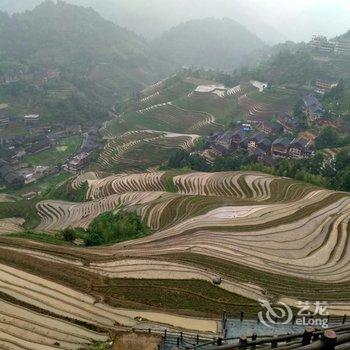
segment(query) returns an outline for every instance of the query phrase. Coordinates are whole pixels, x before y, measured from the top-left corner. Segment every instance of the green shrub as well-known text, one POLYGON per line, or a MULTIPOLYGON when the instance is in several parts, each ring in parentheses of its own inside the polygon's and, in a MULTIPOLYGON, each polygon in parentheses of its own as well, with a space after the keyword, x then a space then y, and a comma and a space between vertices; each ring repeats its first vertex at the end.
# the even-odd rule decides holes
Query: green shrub
POLYGON ((136 238, 143 236, 149 232, 148 228, 137 214, 133 212, 128 212, 121 210, 116 213, 110 212, 103 213, 93 220, 86 231, 85 244, 87 246, 93 246, 124 241, 136 238))

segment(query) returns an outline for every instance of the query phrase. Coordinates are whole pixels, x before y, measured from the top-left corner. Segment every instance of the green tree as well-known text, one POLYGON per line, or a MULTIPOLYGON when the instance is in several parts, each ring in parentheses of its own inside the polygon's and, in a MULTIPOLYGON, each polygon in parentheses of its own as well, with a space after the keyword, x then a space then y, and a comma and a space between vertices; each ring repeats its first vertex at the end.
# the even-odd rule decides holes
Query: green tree
POLYGON ((321 149, 327 148, 330 147, 337 147, 341 145, 341 139, 339 134, 334 127, 327 127, 323 129, 322 130, 317 138, 316 137, 315 144, 316 148, 321 149))
POLYGON ((136 238, 148 233, 148 227, 143 223, 141 218, 135 212, 127 212, 123 210, 120 210, 116 213, 110 212, 106 212, 100 215, 91 222, 88 228, 85 242, 86 246, 90 246, 106 244, 114 242, 118 242, 136 238))
POLYGON ((62 231, 62 236, 65 241, 70 242, 74 242, 76 239, 76 233, 74 229, 70 229, 68 228, 62 231))

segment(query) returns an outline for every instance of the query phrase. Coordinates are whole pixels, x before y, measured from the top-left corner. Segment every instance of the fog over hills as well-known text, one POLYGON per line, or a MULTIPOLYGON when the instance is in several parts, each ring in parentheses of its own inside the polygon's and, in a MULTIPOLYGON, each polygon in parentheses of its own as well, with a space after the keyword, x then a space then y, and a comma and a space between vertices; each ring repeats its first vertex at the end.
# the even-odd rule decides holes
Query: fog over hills
POLYGON ((171 29, 163 34, 161 38, 155 41, 155 45, 165 55, 186 66, 195 66, 225 70, 230 71, 236 68, 242 63, 246 56, 252 52, 265 46, 263 41, 244 27, 231 19, 220 19, 208 18, 206 19, 189 21, 171 29))
MULTIPOLYGON (((67 2, 92 7, 98 11, 105 17, 146 37, 153 38, 159 36, 165 31, 185 21, 210 17, 220 18, 227 17, 232 18, 269 43, 275 43, 287 40, 302 41, 309 41, 312 35, 317 33, 333 37, 345 32, 349 29, 350 21, 350 2, 346 0, 310 0, 306 1, 300 0, 268 0, 264 1, 258 0, 218 0, 212 1, 204 0, 91 0, 67 0, 67 2)), ((0 0, 0 9, 14 12, 32 8, 43 0, 0 0)))

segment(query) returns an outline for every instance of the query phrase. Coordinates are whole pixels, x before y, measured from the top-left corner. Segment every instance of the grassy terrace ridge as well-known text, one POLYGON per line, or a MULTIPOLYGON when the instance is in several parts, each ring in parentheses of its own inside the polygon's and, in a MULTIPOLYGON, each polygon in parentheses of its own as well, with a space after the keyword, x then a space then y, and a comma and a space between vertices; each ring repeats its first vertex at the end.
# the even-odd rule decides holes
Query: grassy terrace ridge
POLYGON ((196 85, 190 83, 182 80, 178 80, 175 82, 167 81, 162 89, 158 91, 160 93, 149 99, 148 101, 139 103, 139 107, 146 108, 155 104, 161 103, 165 103, 170 101, 174 101, 182 96, 187 95, 194 89, 196 88, 196 85))
POLYGON ((266 272, 260 270, 256 270, 246 266, 221 259, 193 253, 181 253, 177 254, 169 254, 153 258, 168 261, 182 263, 213 271, 223 276, 235 281, 255 284, 268 291, 269 295, 274 296, 276 300, 281 297, 286 296, 309 300, 310 296, 314 295, 321 300, 336 301, 342 300, 345 301, 350 301, 350 282, 342 283, 328 283, 313 281, 305 279, 266 272))
POLYGON ((259 102, 271 104, 277 104, 285 102, 287 102, 290 104, 296 103, 299 96, 299 95, 298 91, 286 88, 280 87, 274 87, 270 89, 272 90, 265 90, 265 91, 261 93, 262 92, 255 91, 249 94, 249 97, 253 99, 254 101, 259 102))
POLYGON ((174 101, 173 100, 173 105, 189 110, 202 111, 213 115, 216 117, 216 121, 224 125, 228 125, 233 120, 242 120, 243 116, 237 103, 235 99, 227 98, 221 98, 213 94, 195 94, 190 97, 184 96, 174 101))
POLYGON ((23 253, 15 252, 0 248, 0 262, 27 272, 94 296, 99 300, 103 299, 108 304, 115 307, 137 309, 162 310, 187 315, 207 317, 220 317, 224 310, 237 315, 244 308, 247 316, 255 316, 260 309, 258 303, 226 291, 209 283, 198 280, 164 280, 110 279, 71 265, 47 261, 43 264, 42 260, 35 258, 23 253))
POLYGON ((4 235, 6 236, 15 238, 19 238, 28 239, 34 241, 40 242, 57 245, 68 245, 69 243, 65 241, 64 241, 62 237, 58 235, 50 234, 44 232, 26 231, 4 235))

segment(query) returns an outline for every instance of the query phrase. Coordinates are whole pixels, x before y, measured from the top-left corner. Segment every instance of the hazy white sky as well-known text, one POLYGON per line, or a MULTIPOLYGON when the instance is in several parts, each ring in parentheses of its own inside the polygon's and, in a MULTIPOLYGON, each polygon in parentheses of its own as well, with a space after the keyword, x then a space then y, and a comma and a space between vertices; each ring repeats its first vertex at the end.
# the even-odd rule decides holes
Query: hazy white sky
POLYGON ((313 34, 323 34, 329 36, 335 36, 350 30, 350 0, 99 0, 100 2, 109 1, 127 8, 131 12, 146 16, 156 15, 159 19, 165 23, 172 23, 179 22, 194 18, 198 18, 211 16, 218 17, 231 17, 242 22, 246 25, 246 21, 261 23, 262 22, 273 27, 282 34, 285 39, 289 39, 297 41, 305 40, 309 40, 313 34))
MULTIPOLYGON (((240 22, 251 30, 265 39, 270 36, 283 40, 289 39, 295 41, 310 40, 313 34, 322 34, 331 37, 344 33, 350 29, 350 0, 64 0, 68 2, 93 7, 103 15, 125 26, 129 26, 141 34, 144 30, 146 35, 157 35, 162 31, 181 22, 191 19, 209 17, 230 17, 240 22)), ((17 11, 32 7, 44 0, 0 0, 0 9, 4 9, 17 11)))

